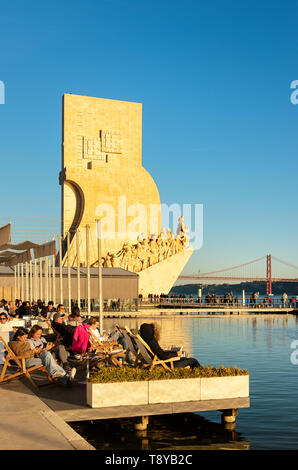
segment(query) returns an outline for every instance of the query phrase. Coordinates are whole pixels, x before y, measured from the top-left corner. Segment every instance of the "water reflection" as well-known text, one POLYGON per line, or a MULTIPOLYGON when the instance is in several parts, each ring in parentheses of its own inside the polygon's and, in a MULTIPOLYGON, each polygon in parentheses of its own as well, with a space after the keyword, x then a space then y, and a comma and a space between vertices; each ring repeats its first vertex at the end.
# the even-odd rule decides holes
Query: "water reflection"
POLYGON ((168 318, 106 319, 103 328, 111 330, 116 322, 132 329, 139 328, 142 323, 158 321, 161 326, 161 345, 165 347, 173 345, 183 346, 186 351, 204 365, 218 366, 222 364, 227 367, 235 366, 249 370, 250 376, 250 408, 241 409, 236 420, 236 428, 238 432, 224 428, 220 422, 220 413, 215 411, 202 412, 193 420, 198 420, 195 425, 184 425, 184 419, 179 415, 150 417, 147 435, 137 435, 134 430, 134 420, 100 421, 93 425, 80 423, 80 434, 88 436, 92 439, 96 448, 127 449, 155 449, 238 448, 247 445, 253 449, 297 449, 298 435, 298 412, 297 408, 298 396, 297 378, 298 366, 292 364, 290 358, 292 353, 291 342, 298 339, 298 316, 288 315, 262 315, 256 316, 212 316, 205 318, 180 316, 168 318))
POLYGON ((146 431, 135 431, 133 419, 100 420, 91 422, 72 423, 72 427, 98 450, 178 450, 213 449, 222 450, 226 449, 241 450, 247 450, 251 447, 249 441, 240 434, 234 430, 217 423, 213 423, 198 415, 189 413, 185 414, 153 416, 149 416, 149 424, 146 431))

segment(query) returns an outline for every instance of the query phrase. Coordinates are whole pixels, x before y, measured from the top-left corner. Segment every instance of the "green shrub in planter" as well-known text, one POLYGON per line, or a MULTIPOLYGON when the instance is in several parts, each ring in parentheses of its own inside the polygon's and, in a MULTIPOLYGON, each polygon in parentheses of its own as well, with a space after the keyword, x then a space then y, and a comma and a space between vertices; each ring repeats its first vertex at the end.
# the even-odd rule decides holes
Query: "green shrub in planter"
POLYGON ((232 376, 249 375, 248 371, 244 369, 240 369, 236 366, 229 368, 224 367, 223 365, 218 368, 209 365, 191 369, 179 368, 169 372, 162 367, 155 367, 150 372, 149 369, 132 368, 126 367, 118 368, 110 367, 104 368, 97 372, 91 373, 89 380, 90 383, 127 382, 157 380, 182 379, 208 377, 221 377, 232 376))

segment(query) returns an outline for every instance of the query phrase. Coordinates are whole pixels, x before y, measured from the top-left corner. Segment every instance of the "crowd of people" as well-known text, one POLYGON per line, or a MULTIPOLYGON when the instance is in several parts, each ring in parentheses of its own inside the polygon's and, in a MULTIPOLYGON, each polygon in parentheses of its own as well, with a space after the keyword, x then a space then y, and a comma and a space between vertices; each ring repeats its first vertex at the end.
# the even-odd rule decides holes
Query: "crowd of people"
MULTIPOLYGON (((231 292, 219 296, 214 293, 210 294, 209 292, 204 296, 196 296, 183 294, 179 294, 174 293, 169 295, 161 294, 148 294, 147 300, 140 293, 139 298, 141 302, 158 303, 162 303, 166 302, 173 303, 193 303, 222 306, 238 306, 242 305, 243 301, 242 297, 236 296, 231 292)), ((280 299, 269 296, 265 296, 261 298, 259 292, 253 292, 247 301, 250 306, 257 306, 258 304, 268 306, 277 304, 284 307, 298 308, 298 295, 294 296, 288 296, 286 292, 283 293, 280 299)))
MULTIPOLYGON (((31 302, 23 302, 18 299, 14 302, 7 302, 3 298, 0 302, 0 335, 10 321, 19 318, 35 317, 46 322, 53 329, 55 341, 47 341, 43 332, 43 327, 38 323, 29 328, 21 327, 14 328, 14 333, 9 345, 15 354, 25 359, 27 368, 40 365, 45 366, 48 373, 56 382, 62 385, 72 385, 76 374, 73 360, 88 354, 94 350, 94 345, 90 338, 95 337, 101 342, 107 342, 115 348, 120 347, 125 352, 127 345, 125 338, 117 327, 108 335, 101 336, 99 330, 99 317, 82 318, 79 306, 74 306, 68 316, 65 312, 64 304, 58 304, 56 308, 51 300, 46 306, 43 301, 31 302)), ((194 358, 182 357, 182 350, 168 351, 161 348, 158 342, 160 335, 158 325, 154 323, 150 324, 145 323, 140 326, 139 334, 148 344, 155 355, 162 360, 177 356, 174 367, 188 367, 192 368, 200 366, 199 362, 194 358)))
POLYGON ((15 302, 7 302, 3 298, 0 302, 0 332, 6 328, 10 321, 17 319, 37 317, 38 319, 46 321, 49 327, 51 327, 55 335, 55 342, 48 342, 43 334, 43 329, 41 325, 36 324, 29 328, 22 327, 14 328, 14 335, 9 345, 16 355, 24 357, 26 361, 26 367, 36 366, 41 364, 45 366, 50 376, 57 382, 63 385, 71 385, 76 374, 76 368, 72 366, 71 358, 78 354, 86 354, 92 344, 82 342, 82 325, 84 322, 83 330, 88 331, 88 329, 97 329, 98 333, 99 319, 94 317, 84 320, 81 315, 80 309, 75 305, 69 315, 65 315, 65 308, 63 304, 58 304, 55 309, 53 301, 49 301, 47 305, 43 302, 39 300, 36 302, 23 302, 17 299, 15 302))
POLYGON ((43 301, 39 300, 30 302, 28 301, 22 301, 21 299, 17 299, 14 301, 9 301, 9 302, 4 299, 0 300, 0 312, 4 311, 10 318, 22 318, 25 316, 42 316, 47 319, 48 314, 56 311, 53 301, 49 301, 47 304, 43 301))

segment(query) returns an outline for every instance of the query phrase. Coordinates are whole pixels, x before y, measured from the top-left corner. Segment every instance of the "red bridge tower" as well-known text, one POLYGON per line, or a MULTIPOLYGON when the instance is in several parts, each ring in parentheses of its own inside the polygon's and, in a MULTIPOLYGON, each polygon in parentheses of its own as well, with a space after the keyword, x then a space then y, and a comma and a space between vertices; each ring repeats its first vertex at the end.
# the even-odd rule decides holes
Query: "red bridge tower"
POLYGON ((266 281, 266 291, 267 295, 272 295, 272 280, 271 263, 271 255, 267 255, 267 264, 266 281))

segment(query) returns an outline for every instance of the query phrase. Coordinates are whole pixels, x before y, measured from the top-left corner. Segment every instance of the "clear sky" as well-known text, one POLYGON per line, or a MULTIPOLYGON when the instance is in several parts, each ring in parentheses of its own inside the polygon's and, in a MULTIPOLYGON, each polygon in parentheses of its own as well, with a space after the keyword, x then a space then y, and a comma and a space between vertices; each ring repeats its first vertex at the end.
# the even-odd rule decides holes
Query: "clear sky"
MULTIPOLYGON (((157 182, 162 203, 204 204, 204 246, 192 256, 183 273, 204 272, 239 264, 270 253, 298 266, 297 235, 298 231, 297 196, 298 106, 291 103, 291 82, 298 79, 298 1, 218 0, 214 1, 120 0, 53 1, 49 2, 15 0, 1 2, 0 21, 0 80, 5 83, 5 104, 0 106, 0 142, 2 185, 2 222, 6 216, 18 220, 20 237, 38 219, 36 234, 44 230, 44 240, 48 229, 59 231, 60 207, 60 189, 58 179, 61 163, 61 99, 64 92, 114 99, 141 102, 143 106, 143 164, 157 182)), ((282 272, 292 277, 298 273, 290 269, 282 272)), ((264 274, 265 264, 257 274, 264 274)))

